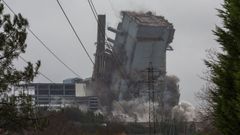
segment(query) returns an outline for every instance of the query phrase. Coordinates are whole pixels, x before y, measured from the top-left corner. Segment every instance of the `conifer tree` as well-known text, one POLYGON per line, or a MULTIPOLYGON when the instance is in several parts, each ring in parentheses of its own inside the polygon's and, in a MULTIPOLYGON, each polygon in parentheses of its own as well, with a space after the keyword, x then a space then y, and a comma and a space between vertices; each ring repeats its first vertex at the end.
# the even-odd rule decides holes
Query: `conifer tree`
POLYGON ((213 123, 220 132, 224 135, 240 135, 240 0, 224 0, 223 9, 217 9, 219 13, 218 16, 222 19, 223 23, 222 27, 217 26, 214 32, 217 38, 216 40, 219 44, 222 51, 217 54, 215 60, 211 59, 209 60, 205 60, 205 63, 210 70, 210 81, 213 85, 208 88, 208 94, 209 100, 212 110, 213 123))
POLYGON ((12 17, 8 14, 4 14, 4 5, 0 0, 0 132, 6 132, 10 133, 11 131, 16 132, 21 132, 33 126, 36 122, 36 118, 34 114, 33 104, 32 97, 22 92, 17 96, 10 94, 12 87, 21 83, 30 83, 37 74, 40 65, 40 61, 37 62, 35 67, 32 63, 28 62, 25 68, 21 70, 17 69, 14 65, 14 61, 17 61, 22 53, 24 53, 27 46, 27 44, 25 43, 27 36, 26 28, 28 27, 28 21, 19 14, 12 17))

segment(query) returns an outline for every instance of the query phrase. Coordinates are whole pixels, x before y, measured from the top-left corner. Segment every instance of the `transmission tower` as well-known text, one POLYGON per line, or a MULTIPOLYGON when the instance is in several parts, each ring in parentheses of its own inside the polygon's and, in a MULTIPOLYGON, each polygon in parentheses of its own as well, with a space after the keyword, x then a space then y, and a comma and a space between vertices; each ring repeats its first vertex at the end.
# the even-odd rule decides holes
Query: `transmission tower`
POLYGON ((155 70, 153 67, 152 62, 149 62, 148 68, 145 68, 147 69, 143 72, 147 72, 147 81, 144 82, 147 84, 147 88, 148 87, 146 92, 148 93, 149 107, 149 135, 151 135, 152 134, 152 130, 153 130, 153 135, 157 134, 156 133, 156 125, 157 119, 156 115, 155 102, 157 101, 156 98, 156 94, 155 85, 156 81, 155 72, 160 73, 160 70, 155 70))

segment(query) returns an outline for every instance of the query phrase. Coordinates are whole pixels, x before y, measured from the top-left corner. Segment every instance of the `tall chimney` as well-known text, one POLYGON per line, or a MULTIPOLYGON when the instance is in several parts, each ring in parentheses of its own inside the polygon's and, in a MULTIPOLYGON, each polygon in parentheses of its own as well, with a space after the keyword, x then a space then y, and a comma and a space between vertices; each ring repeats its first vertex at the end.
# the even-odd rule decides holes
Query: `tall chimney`
POLYGON ((102 77, 103 72, 105 67, 104 55, 105 51, 105 30, 106 20, 106 16, 104 15, 98 15, 98 25, 97 40, 97 44, 95 56, 95 62, 93 75, 93 79, 97 79, 101 77, 102 77))

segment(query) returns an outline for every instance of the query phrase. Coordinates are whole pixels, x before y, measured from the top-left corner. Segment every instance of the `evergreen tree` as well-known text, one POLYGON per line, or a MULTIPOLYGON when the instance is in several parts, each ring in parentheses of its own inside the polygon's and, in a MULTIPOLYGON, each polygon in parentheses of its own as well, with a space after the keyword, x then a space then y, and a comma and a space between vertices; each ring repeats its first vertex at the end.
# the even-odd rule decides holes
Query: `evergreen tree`
POLYGON ((20 54, 24 53, 27 46, 25 42, 27 37, 26 29, 28 26, 28 21, 19 14, 14 16, 13 18, 8 14, 3 13, 4 9, 4 5, 0 2, 0 132, 8 132, 8 133, 12 131, 17 132, 21 132, 26 129, 33 126, 37 121, 34 111, 33 106, 32 97, 23 93, 23 92, 16 96, 8 94, 11 91, 12 87, 21 83, 30 83, 37 74, 40 65, 40 61, 37 62, 35 67, 32 63, 28 62, 25 68, 21 70, 17 69, 14 65, 14 61, 18 60, 20 54))
POLYGON ((214 32, 217 38, 216 40, 220 45, 222 52, 217 53, 215 60, 211 59, 209 60, 205 60, 205 63, 210 70, 210 80, 213 85, 208 88, 208 92, 210 99, 209 101, 212 109, 213 122, 217 129, 224 135, 240 135, 240 0, 224 0, 223 9, 218 9, 219 15, 218 15, 223 21, 223 28, 217 26, 214 32))

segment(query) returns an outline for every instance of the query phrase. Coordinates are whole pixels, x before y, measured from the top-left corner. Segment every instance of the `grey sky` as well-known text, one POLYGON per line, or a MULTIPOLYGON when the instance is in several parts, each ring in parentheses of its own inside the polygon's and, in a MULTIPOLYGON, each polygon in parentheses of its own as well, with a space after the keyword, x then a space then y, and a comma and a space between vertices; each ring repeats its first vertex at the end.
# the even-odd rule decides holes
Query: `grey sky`
MULTIPOLYGON (((220 7, 222 0, 139 0, 93 0, 99 14, 107 14, 107 25, 116 27, 119 20, 120 22, 119 11, 123 10, 146 11, 150 10, 159 15, 163 15, 167 19, 173 24, 176 30, 175 36, 172 45, 175 51, 167 53, 167 73, 176 75, 180 78, 181 100, 185 100, 195 104, 197 103, 194 93, 200 90, 204 83, 198 76, 203 76, 202 72, 206 69, 202 60, 206 57, 206 49, 218 47, 211 30, 213 30, 216 24, 220 24, 220 21, 216 15, 217 13, 215 9, 220 7)), ((74 35, 55 0, 5 0, 15 11, 20 13, 29 20, 30 26, 33 31, 67 64, 71 67, 84 78, 91 76, 93 66, 87 57, 74 35)), ((92 14, 89 6, 86 0, 60 0, 63 6, 76 29, 81 39, 92 56, 92 59, 95 51, 96 34, 97 24, 92 14)), ((27 52, 23 57, 28 60, 35 61, 39 59, 42 61, 41 72, 45 74, 50 78, 56 82, 62 82, 63 78, 76 77, 62 65, 50 54, 40 44, 30 33, 27 41, 28 45, 27 52)), ((48 82, 47 80, 40 76, 36 78, 35 82, 48 82)), ((19 65, 23 65, 23 62, 19 60, 19 65)))

